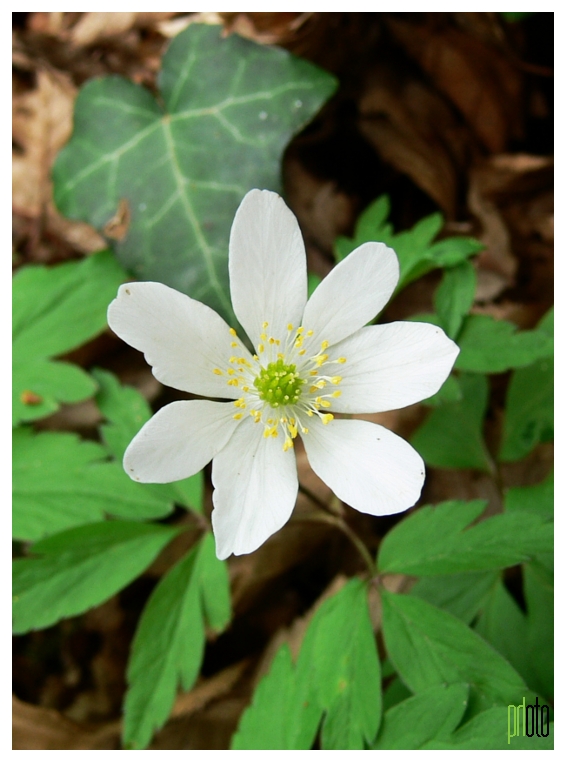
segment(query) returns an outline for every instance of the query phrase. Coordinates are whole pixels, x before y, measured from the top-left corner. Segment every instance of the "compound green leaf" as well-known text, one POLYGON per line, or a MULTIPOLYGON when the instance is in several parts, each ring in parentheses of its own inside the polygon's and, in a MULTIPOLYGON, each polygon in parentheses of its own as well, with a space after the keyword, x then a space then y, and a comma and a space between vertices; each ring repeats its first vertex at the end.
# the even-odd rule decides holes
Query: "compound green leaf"
POLYGON ((390 203, 387 196, 381 196, 368 207, 359 217, 353 239, 339 237, 335 243, 336 259, 341 260, 357 247, 368 241, 376 241, 383 242, 394 249, 399 259, 400 267, 400 276, 397 291, 434 268, 453 267, 463 262, 482 249, 483 245, 474 239, 461 237, 452 237, 433 243, 443 224, 443 217, 438 212, 420 220, 411 230, 395 233, 391 224, 387 221, 390 211, 390 203))
POLYGON ((554 697, 554 587, 547 575, 538 565, 533 563, 524 565, 524 591, 527 610, 527 634, 526 649, 530 657, 529 664, 532 669, 532 675, 530 686, 536 691, 549 698, 554 697))
POLYGON ((538 484, 532 486, 511 488, 507 492, 505 498, 505 510, 511 512, 523 511, 541 516, 543 519, 548 520, 552 519, 554 514, 554 473, 552 470, 543 481, 538 484))
POLYGON ((462 398, 460 402, 446 403, 433 410, 410 441, 421 455, 427 464, 443 468, 472 468, 487 471, 491 470, 491 461, 483 439, 483 421, 488 401, 488 383, 486 378, 480 375, 464 374, 459 377, 462 398))
POLYGON ((401 678, 413 693, 418 693, 434 685, 467 682, 471 687, 470 699, 473 713, 496 704, 510 704, 519 696, 525 695, 527 689, 522 679, 509 663, 478 635, 471 630, 459 619, 413 596, 395 594, 382 591, 383 625, 387 652, 401 678))
POLYGON ((467 706, 468 698, 468 685, 455 683, 450 685, 439 685, 433 686, 414 696, 403 701, 385 712, 382 725, 376 742, 372 748, 376 750, 420 750, 429 740, 447 738, 459 723, 467 706))
POLYGON ((171 512, 174 503, 166 496, 161 496, 130 480, 119 463, 107 461, 105 449, 93 442, 82 441, 74 433, 46 432, 35 435, 29 429, 19 428, 13 432, 13 536, 18 539, 33 540, 73 527, 102 520, 107 514, 137 520, 161 517, 171 512))
MULTIPOLYGON (((98 384, 99 388, 96 398, 98 406, 106 421, 100 428, 103 440, 108 450, 121 464, 124 453, 131 440, 151 416, 151 410, 145 398, 134 388, 122 385, 116 377, 106 371, 95 369, 92 374, 98 384)), ((147 495, 159 501, 169 503, 177 503, 198 512, 202 512, 204 487, 203 473, 200 472, 191 477, 171 484, 147 484, 141 485, 147 495)))
POLYGON ((442 280, 435 294, 435 307, 442 326, 450 338, 456 339, 463 321, 473 303, 477 280, 474 267, 468 260, 454 267, 445 269, 443 275, 442 280))
POLYGON ((501 706, 490 708, 474 717, 446 740, 433 740, 425 744, 423 748, 429 750, 529 750, 552 750, 554 746, 554 723, 550 723, 548 737, 538 736, 529 737, 519 734, 515 737, 509 734, 514 731, 514 719, 509 720, 509 706, 514 707, 520 704, 522 695, 516 695, 516 704, 511 701, 508 706, 501 706))
POLYGON ((457 341, 461 350, 455 364, 456 369, 478 373, 500 373, 511 369, 527 366, 538 360, 553 357, 553 339, 544 330, 519 331, 513 323, 503 320, 498 320, 486 315, 469 315, 465 320, 457 341))
POLYGON ((126 275, 108 250, 90 256, 79 262, 71 262, 49 268, 39 265, 24 267, 13 278, 13 414, 14 424, 43 417, 55 411, 60 402, 76 402, 93 395, 97 385, 79 368, 62 362, 53 362, 49 359, 73 350, 105 329, 107 307, 126 275))
POLYGON ((230 227, 238 204, 247 191, 255 187, 277 190, 280 185, 280 162, 283 151, 292 136, 308 122, 337 86, 331 75, 281 49, 256 44, 233 34, 225 38, 220 27, 192 24, 174 39, 163 59, 159 81, 160 97, 157 101, 146 89, 116 76, 93 80, 83 87, 76 102, 74 132, 70 142, 60 154, 54 168, 54 196, 59 209, 69 218, 85 220, 103 232, 108 223, 118 218, 128 226, 112 244, 121 263, 139 279, 162 281, 213 307, 230 320, 234 319, 228 295, 227 251, 230 227))
POLYGON ((538 554, 551 552, 553 545, 552 525, 544 522, 541 516, 524 512, 497 514, 467 529, 471 521, 477 518, 485 507, 485 501, 478 500, 467 503, 462 501, 450 501, 434 506, 424 506, 395 526, 386 536, 380 549, 378 563, 381 571, 402 573, 418 576, 448 574, 506 568, 529 560, 538 554))
POLYGON ((50 626, 63 618, 78 615, 106 600, 131 582, 150 564, 165 545, 178 533, 179 529, 150 524, 145 524, 123 521, 107 521, 70 529, 38 542, 31 549, 41 557, 20 559, 13 562, 13 631, 17 634, 50 626))
MULTIPOLYGON (((503 462, 518 460, 526 456, 540 442, 552 440, 554 433, 554 361, 551 356, 538 361, 527 367, 516 370, 512 377, 507 391, 503 437, 499 458, 503 462)), ((553 332, 553 310, 551 310, 539 324, 538 330, 550 338, 553 332)))
POLYGON ((499 579, 499 573, 495 571, 484 571, 480 572, 471 572, 433 577, 424 577, 418 580, 411 590, 411 595, 422 599, 438 608, 440 608, 457 617, 467 624, 472 622, 482 607, 489 594, 499 579))
POLYGON ((162 578, 152 593, 142 614, 134 640, 127 674, 129 687, 126 696, 124 738, 126 745, 133 749, 145 748, 149 743, 153 732, 163 724, 169 715, 179 682, 185 691, 191 688, 199 672, 205 645, 205 621, 217 629, 224 627, 230 618, 229 590, 225 564, 214 557, 214 544, 211 535, 206 535, 198 546, 188 554, 162 578), (215 584, 215 592, 221 602, 213 608, 205 603, 212 595, 211 584, 215 584))

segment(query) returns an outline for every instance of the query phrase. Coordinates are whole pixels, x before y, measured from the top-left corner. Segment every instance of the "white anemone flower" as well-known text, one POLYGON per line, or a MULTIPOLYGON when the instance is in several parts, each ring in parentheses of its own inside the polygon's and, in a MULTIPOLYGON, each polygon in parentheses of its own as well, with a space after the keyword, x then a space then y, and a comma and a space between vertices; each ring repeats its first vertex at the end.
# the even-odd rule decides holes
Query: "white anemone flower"
POLYGON ((367 325, 387 303, 399 279, 399 265, 394 251, 382 243, 364 243, 332 269, 307 302, 306 252, 297 221, 278 194, 253 189, 245 196, 234 218, 229 245, 230 290, 234 312, 256 351, 254 355, 223 319, 207 306, 158 282, 138 282, 122 285, 108 312, 109 325, 120 338, 144 353, 155 377, 164 384, 198 396, 217 398, 174 402, 160 409, 132 440, 124 456, 124 470, 137 482, 167 483, 196 474, 212 459, 213 504, 212 521, 218 558, 253 552, 290 519, 297 497, 298 483, 294 439, 301 436, 311 468, 341 500, 360 511, 376 516, 398 513, 416 504, 424 481, 424 461, 406 441, 380 425, 359 419, 336 419, 333 414, 377 413, 409 406, 436 393, 448 375, 460 350, 437 326, 415 322, 367 325))

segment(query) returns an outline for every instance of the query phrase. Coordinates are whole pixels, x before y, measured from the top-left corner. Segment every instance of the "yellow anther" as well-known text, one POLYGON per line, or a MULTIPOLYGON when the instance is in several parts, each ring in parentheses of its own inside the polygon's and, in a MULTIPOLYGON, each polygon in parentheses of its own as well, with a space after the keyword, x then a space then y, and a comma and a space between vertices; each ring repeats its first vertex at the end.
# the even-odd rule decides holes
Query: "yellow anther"
POLYGON ((230 364, 231 363, 233 363, 237 362, 237 358, 235 356, 231 356, 229 359, 230 364))
POLYGON ((237 420, 241 420, 243 417, 243 413, 237 413, 233 415, 233 418, 237 420))
POLYGON ((307 352, 305 351, 307 350, 303 349, 298 352, 299 355, 303 355, 307 352))
POLYGON ((231 342, 231 347, 233 348, 237 348, 239 346, 238 342, 231 342))
POLYGON ((293 331, 293 326, 290 322, 287 327, 288 332, 289 331, 293 331))
POLYGON ((314 414, 315 413, 311 410, 307 410, 306 412, 307 416, 312 417, 314 414))
POLYGON ((249 390, 249 386, 243 386, 242 389, 244 392, 248 392, 249 390))
POLYGON ((334 391, 331 396, 334 398, 336 398, 340 397, 342 393, 341 390, 336 390, 338 391, 334 391))
POLYGON ((338 363, 343 364, 346 362, 346 358, 344 357, 339 357, 337 361, 338 363))
POLYGON ((331 383, 335 385, 339 384, 342 380, 342 377, 340 376, 335 376, 330 379, 331 383))
POLYGON ((258 348, 258 352, 261 353, 263 353, 265 350, 265 348, 263 344, 259 344, 258 348))
POLYGON ((303 328, 302 326, 297 328, 297 334, 299 335, 303 333, 304 331, 304 326, 303 328))
POLYGON ((234 406, 244 409, 246 408, 246 403, 244 398, 241 398, 233 402, 234 406))
POLYGON ((266 341, 267 339, 267 334, 264 332, 263 331, 260 335, 260 339, 263 341, 266 341))
POLYGON ((268 327, 269 323, 266 321, 265 320, 262 324, 262 328, 265 329, 268 327))
POLYGON ((290 425, 289 426, 289 431, 293 439, 297 437, 298 433, 298 430, 296 426, 290 425))
POLYGON ((236 371, 232 368, 229 368, 227 371, 228 375, 232 375, 231 376, 235 375, 236 371))
POLYGON ((284 357, 285 357, 283 353, 277 353, 277 358, 280 359, 284 359, 284 357))
POLYGON ((272 345, 276 343, 276 340, 272 337, 269 338, 269 343, 272 345))
POLYGON ((234 378, 231 378, 227 383, 228 385, 237 387, 239 382, 238 379, 234 378))
POLYGON ((321 342, 321 346, 322 350, 324 350, 328 348, 329 344, 329 342, 325 340, 321 342))
POLYGON ((283 447, 283 451, 286 451, 294 447, 293 442, 288 436, 285 440, 283 447))
POLYGON ((302 426, 302 432, 303 434, 307 434, 309 433, 309 429, 307 428, 303 428, 302 426))
POLYGON ((317 376, 318 375, 318 371, 317 370, 313 370, 309 372, 309 375, 313 376, 317 376))
POLYGON ((236 330, 234 328, 230 328, 229 331, 229 333, 233 336, 237 336, 236 330))
POLYGON ((278 436, 278 432, 276 428, 277 427, 273 427, 270 431, 271 438, 272 437, 276 437, 278 436))
POLYGON ((331 407, 331 403, 328 400, 322 399, 320 403, 320 404, 322 407, 327 408, 331 407))
POLYGON ((311 329, 310 328, 307 332, 307 336, 309 336, 309 337, 313 335, 314 333, 315 332, 311 329))
POLYGON ((253 358, 256 361, 260 360, 259 359, 258 355, 255 355, 254 353, 253 358))
POLYGON ((329 413, 330 414, 324 414, 320 416, 322 421, 325 425, 329 423, 334 419, 333 415, 329 413))
POLYGON ((222 371, 218 368, 214 368, 213 371, 214 374, 217 375, 223 375, 222 371))

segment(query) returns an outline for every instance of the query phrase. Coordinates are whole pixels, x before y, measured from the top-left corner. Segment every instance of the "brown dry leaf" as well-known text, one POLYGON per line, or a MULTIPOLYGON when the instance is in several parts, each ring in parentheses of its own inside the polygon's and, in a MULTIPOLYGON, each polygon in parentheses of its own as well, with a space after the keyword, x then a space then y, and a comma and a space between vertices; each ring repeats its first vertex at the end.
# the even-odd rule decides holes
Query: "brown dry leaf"
POLYGON ((466 130, 458 123, 450 109, 442 99, 422 82, 393 65, 383 64, 373 70, 367 80, 359 105, 361 132, 374 147, 383 160, 408 176, 441 207, 449 218, 455 217, 459 195, 459 176, 466 163, 467 143, 466 130))
POLYGON ((464 117, 484 146, 492 152, 499 152, 505 149, 510 139, 522 137, 521 76, 514 65, 498 49, 483 42, 479 39, 451 26, 438 14, 430 14, 434 18, 427 24, 406 22, 398 17, 388 16, 388 25, 405 50, 426 71, 440 91, 450 99, 464 117))

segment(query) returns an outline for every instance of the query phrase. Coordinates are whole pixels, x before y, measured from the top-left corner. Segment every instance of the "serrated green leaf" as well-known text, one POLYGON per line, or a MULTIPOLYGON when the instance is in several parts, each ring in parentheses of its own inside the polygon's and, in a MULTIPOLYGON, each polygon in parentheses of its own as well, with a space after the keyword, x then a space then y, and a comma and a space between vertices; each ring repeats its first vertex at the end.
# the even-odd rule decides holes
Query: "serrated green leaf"
POLYGON ((433 243, 434 239, 441 230, 443 223, 442 215, 435 213, 419 221, 411 230, 395 233, 391 224, 386 221, 390 211, 390 204, 387 196, 381 196, 368 207, 360 216, 356 225, 355 234, 352 239, 340 237, 335 241, 335 250, 337 261, 341 260, 357 247, 369 241, 383 242, 394 249, 399 259, 400 267, 400 277, 397 289, 399 291, 411 282, 434 268, 456 266, 483 248, 482 244, 472 238, 454 237, 433 243))
POLYGON ((468 260, 456 266, 445 269, 443 275, 442 280, 436 291, 434 300, 436 311, 440 319, 442 326, 450 338, 455 339, 458 334, 464 318, 469 311, 473 303, 477 280, 475 269, 468 260))
POLYGON ((375 750, 420 750, 430 739, 447 738, 459 723, 467 706, 468 692, 468 685, 455 683, 451 685, 441 685, 433 686, 391 708, 385 713, 382 725, 376 743, 371 747, 375 750))
MULTIPOLYGON (((96 399, 99 408, 108 422, 100 427, 103 440, 109 452, 121 463, 125 451, 130 442, 144 424, 151 416, 151 409, 143 396, 135 389, 121 384, 117 378, 107 371, 95 369, 92 374, 98 383, 99 389, 96 399)), ((202 512, 204 487, 203 473, 201 472, 189 478, 170 484, 148 484, 140 485, 148 495, 153 495, 155 500, 180 504, 197 512, 202 512)))
MULTIPOLYGON (((212 566, 210 555, 213 550, 212 537, 206 536, 199 545, 188 554, 162 578, 153 592, 142 614, 134 640, 127 674, 129 687, 126 695, 124 741, 129 748, 146 748, 154 731, 162 725, 169 715, 179 682, 186 691, 191 688, 199 672, 205 644, 204 616, 210 617, 210 607, 204 607, 204 598, 211 596, 210 585, 218 582, 218 593, 224 602, 226 598, 227 577, 225 571, 222 578, 212 566)), ((227 623, 230 613, 228 599, 227 610, 220 611, 220 606, 213 613, 218 630, 227 623)), ((214 558, 218 566, 226 567, 223 563, 214 558)))
POLYGON ((389 593, 384 590, 382 594, 384 636, 388 654, 401 678, 414 693, 418 693, 434 685, 466 682, 471 686, 470 700, 472 713, 498 703, 509 704, 518 696, 526 695, 527 689, 521 677, 495 650, 461 621, 446 612, 412 596, 389 593))
POLYGON ((552 526, 544 522, 541 516, 524 512, 497 514, 471 527, 466 528, 485 508, 485 501, 478 500, 467 503, 462 501, 450 501, 434 506, 424 506, 396 525, 386 536, 380 548, 378 563, 380 571, 421 576, 477 571, 506 568, 529 560, 538 554, 552 552, 552 526))
POLYGON ((268 674, 262 678, 255 691, 251 705, 243 713, 237 730, 232 739, 231 748, 235 750, 279 750, 300 749, 306 747, 289 745, 289 735, 290 725, 295 709, 295 671, 288 646, 284 644, 275 655, 268 674))
POLYGON ((230 227, 239 202, 248 190, 256 187, 277 190, 280 185, 280 159, 287 143, 312 117, 336 88, 334 77, 282 49, 255 44, 234 34, 224 38, 220 27, 192 24, 174 39, 162 60, 159 103, 146 89, 118 77, 93 80, 83 87, 76 102, 74 134, 60 154, 54 168, 54 196, 59 209, 69 218, 86 220, 101 231, 121 206, 127 205, 129 226, 123 239, 112 244, 119 259, 138 279, 162 281, 213 307, 231 321, 233 316, 228 294, 227 251, 230 227))
MULTIPOLYGON (((508 705, 490 708, 474 717, 466 724, 446 740, 433 740, 424 745, 424 749, 431 750, 552 750, 554 746, 554 723, 550 723, 549 737, 529 737, 521 735, 509 738, 508 734, 509 722, 508 705)), ((514 707, 522 702, 522 696, 516 696, 516 703, 510 702, 514 707)))
POLYGON ((467 624, 471 623, 482 607, 490 592, 499 579, 498 571, 483 571, 420 578, 411 589, 411 595, 424 600, 438 608, 442 609, 462 620, 467 624))
POLYGON ((324 603, 314 617, 302 647, 297 666, 298 674, 311 683, 318 705, 326 711, 322 732, 323 749, 364 749, 364 742, 371 743, 377 732, 381 716, 381 690, 380 666, 367 606, 367 595, 364 583, 355 579, 349 581, 337 594, 324 603))
POLYGON ((553 471, 540 483, 532 486, 511 488, 507 492, 505 496, 505 510, 511 512, 522 511, 535 514, 546 520, 552 519, 554 514, 554 473, 553 471))
POLYGON ((510 369, 527 366, 538 360, 550 358, 553 353, 553 339, 546 333, 538 329, 527 331, 519 331, 513 323, 503 320, 498 320, 486 315, 469 315, 465 320, 457 341, 461 350, 455 364, 455 368, 476 373, 501 373, 510 369))
POLYGON ((155 494, 129 479, 120 463, 108 462, 104 448, 93 442, 82 441, 74 433, 46 432, 35 435, 31 430, 22 427, 13 431, 13 536, 18 539, 33 540, 76 526, 102 520, 106 514, 138 520, 162 517, 172 511, 172 500, 155 494))
POLYGON ((92 338, 106 327, 106 313, 108 304, 126 275, 107 250, 93 255, 79 262, 72 262, 48 268, 41 265, 27 266, 17 272, 13 280, 13 425, 22 421, 34 420, 54 412, 60 402, 76 402, 91 396, 96 388, 94 382, 80 369, 65 363, 48 361, 53 357, 66 353, 92 338))
POLYGON ((443 468, 473 468, 486 471, 492 471, 491 461, 483 439, 483 420, 488 400, 488 383, 486 377, 479 375, 464 374, 458 377, 462 394, 462 401, 454 403, 447 403, 433 410, 410 441, 421 455, 427 464, 443 468))
POLYGON ((31 549, 41 557, 20 559, 13 562, 13 631, 17 634, 50 626, 63 618, 78 615, 109 598, 136 578, 154 559, 163 547, 178 533, 179 529, 150 524, 116 521, 108 521, 70 529, 36 543, 31 549))
POLYGON ((534 690, 540 691, 542 695, 552 699, 554 695, 554 588, 544 571, 535 564, 526 564, 523 571, 524 575, 524 592, 527 611, 527 638, 526 649, 530 656, 529 665, 532 670, 531 685, 534 690))
MULTIPOLYGON (((554 362, 552 357, 537 361, 532 365, 514 372, 507 391, 503 437, 499 459, 504 462, 518 460, 526 456, 539 442, 551 440, 554 434, 554 362)), ((553 333, 553 310, 550 310, 539 324, 538 330, 550 338, 553 333)))

